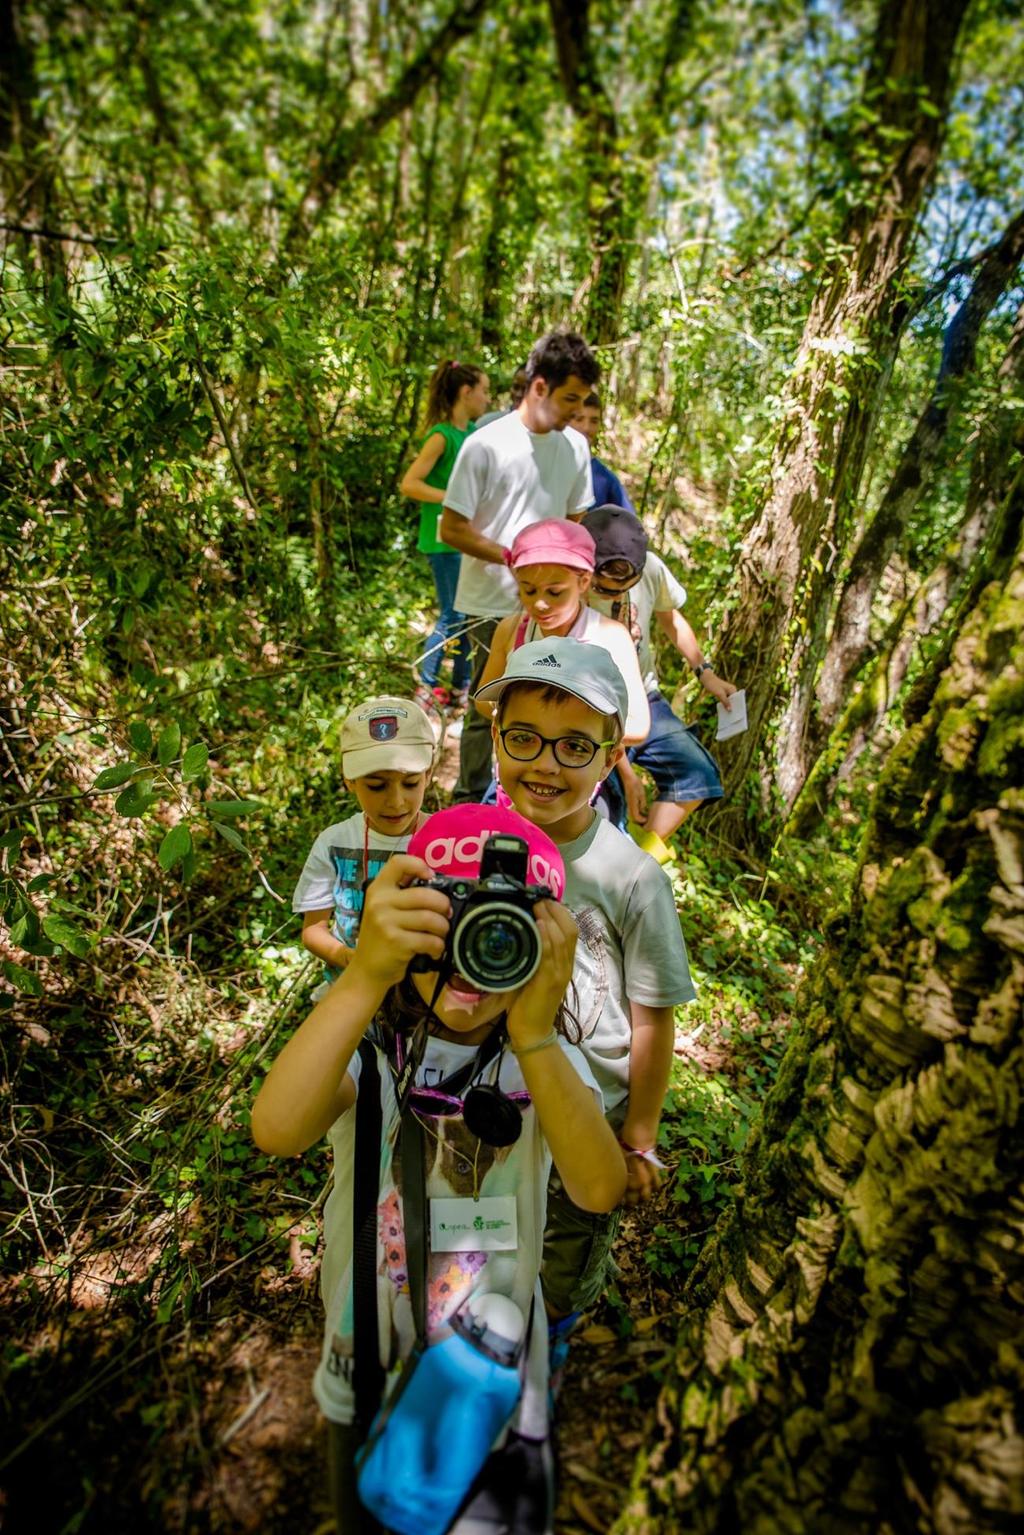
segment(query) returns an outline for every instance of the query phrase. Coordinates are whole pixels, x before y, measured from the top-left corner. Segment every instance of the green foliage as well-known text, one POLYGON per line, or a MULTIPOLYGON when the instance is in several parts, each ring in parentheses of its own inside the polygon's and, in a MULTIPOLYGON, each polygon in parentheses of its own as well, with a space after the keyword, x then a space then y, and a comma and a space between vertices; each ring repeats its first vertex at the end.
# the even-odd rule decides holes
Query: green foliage
POLYGON ((778 1071, 798 1010, 798 990, 821 941, 821 932, 842 879, 848 889, 853 861, 831 853, 813 855, 799 844, 783 847, 764 875, 750 876, 723 858, 712 839, 693 827, 685 869, 671 873, 699 996, 680 1015, 684 1054, 675 1063, 659 1139, 659 1151, 668 1168, 672 1218, 657 1225, 645 1257, 653 1271, 667 1281, 690 1271, 719 1216, 730 1206, 743 1150, 778 1071))
MULTIPOLYGON (((4 1055, 14 1114, 2 1187, 2 1243, 20 1329, 11 1368, 32 1377, 54 1325, 95 1305, 161 1335, 239 1312, 235 1283, 265 1265, 287 1270, 285 1233, 301 1217, 303 1244, 314 1244, 323 1159, 275 1167, 252 1150, 246 1124, 254 1086, 307 994, 287 896, 313 835, 345 812, 336 732, 347 707, 370 691, 407 691, 432 599, 428 570, 411 550, 416 518, 395 492, 436 360, 463 354, 507 378, 543 329, 583 323, 595 257, 590 220, 600 188, 582 169, 581 129, 561 90, 546 5, 495 5, 398 113, 359 136, 348 176, 302 205, 341 133, 400 84, 405 67, 452 8, 370 7, 363 25, 342 28, 333 8, 178 1, 164 6, 16 7, 27 117, 5 120, 4 190, 13 221, 77 237, 58 240, 3 230, 4 379, 0 399, 4 771, 12 812, 0 838, 4 1055)), ((861 185, 857 115, 869 12, 793 5, 619 6, 590 6, 595 56, 618 115, 629 266, 615 338, 601 350, 608 458, 689 591, 687 612, 710 651, 775 440, 802 327, 821 271, 861 185), (680 17, 687 31, 675 66, 661 67, 680 17)), ((767 871, 687 825, 675 885, 701 997, 680 1022, 689 1044, 676 1072, 660 1150, 671 1166, 670 1206, 648 1258, 666 1281, 689 1269, 735 1182, 738 1155, 777 1067, 800 981, 834 894, 848 888, 874 762, 867 756, 816 846, 780 844, 767 871)), ((1000 7, 982 7, 965 47, 964 78, 907 297, 990 238, 1020 199, 1020 45, 1000 7)), ((949 465, 917 514, 875 618, 883 624, 956 526, 976 428, 993 406, 992 379, 1010 333, 1010 305, 984 336, 978 382, 961 400, 949 465)), ((933 374, 947 311, 938 299, 914 316, 880 410, 864 505, 885 487, 914 403, 933 374)), ((174 1396, 141 1421, 152 1443, 171 1433, 174 1396)), ((678 655, 662 650, 666 689, 685 676, 678 655)), ((685 701, 702 727, 714 711, 692 688, 685 701)))

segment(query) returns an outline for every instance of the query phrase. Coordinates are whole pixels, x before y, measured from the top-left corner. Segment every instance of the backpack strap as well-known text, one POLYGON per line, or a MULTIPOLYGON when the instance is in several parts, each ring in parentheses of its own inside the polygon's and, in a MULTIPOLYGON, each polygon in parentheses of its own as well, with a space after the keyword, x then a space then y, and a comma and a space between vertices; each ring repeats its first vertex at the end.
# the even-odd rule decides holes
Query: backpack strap
POLYGON ((378 1058, 374 1045, 365 1037, 357 1048, 362 1067, 356 1104, 353 1204, 353 1302, 354 1328, 353 1381, 356 1421, 363 1439, 380 1404, 385 1376, 380 1360, 379 1332, 377 1308, 377 1209, 379 1198, 382 1120, 378 1058))
POLYGON ((521 615, 515 632, 511 649, 514 650, 519 648, 524 644, 526 632, 530 621, 530 615, 524 611, 521 615))

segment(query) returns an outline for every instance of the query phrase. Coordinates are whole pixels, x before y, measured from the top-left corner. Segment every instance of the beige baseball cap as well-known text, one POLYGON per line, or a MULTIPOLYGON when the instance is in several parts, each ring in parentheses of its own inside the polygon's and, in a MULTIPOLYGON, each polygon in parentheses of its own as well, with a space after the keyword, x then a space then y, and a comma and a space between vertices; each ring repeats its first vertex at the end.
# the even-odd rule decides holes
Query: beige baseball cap
POLYGON ((433 763, 436 746, 435 734, 426 712, 412 699, 384 695, 369 699, 355 708, 344 720, 341 730, 342 771, 346 778, 353 779, 383 771, 418 772, 429 770, 433 763))

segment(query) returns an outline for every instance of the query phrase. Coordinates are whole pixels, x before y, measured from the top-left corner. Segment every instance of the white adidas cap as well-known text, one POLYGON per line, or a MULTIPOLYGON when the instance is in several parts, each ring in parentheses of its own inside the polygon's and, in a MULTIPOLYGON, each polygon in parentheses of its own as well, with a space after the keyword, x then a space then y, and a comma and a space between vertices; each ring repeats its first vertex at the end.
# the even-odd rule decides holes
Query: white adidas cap
POLYGON ((532 642, 515 649, 508 657, 503 675, 477 692, 474 698, 497 700, 508 687, 517 683, 528 682, 563 689, 600 713, 615 716, 624 727, 628 709, 628 694, 625 680, 609 652, 596 642, 584 642, 568 636, 557 636, 532 642))

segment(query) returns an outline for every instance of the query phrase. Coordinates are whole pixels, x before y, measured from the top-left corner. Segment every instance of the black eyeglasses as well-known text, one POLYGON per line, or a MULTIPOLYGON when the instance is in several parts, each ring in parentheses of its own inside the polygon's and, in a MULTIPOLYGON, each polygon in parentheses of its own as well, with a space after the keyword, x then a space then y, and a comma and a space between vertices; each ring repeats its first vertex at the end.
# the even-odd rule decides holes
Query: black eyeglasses
POLYGON ((569 735, 558 738, 548 738, 532 730, 514 726, 503 729, 498 732, 507 755, 515 760, 526 762, 535 760, 540 756, 545 745, 551 745, 556 760, 561 766, 569 768, 583 768, 590 764, 599 749, 616 745, 614 740, 595 742, 590 738, 580 735, 569 735))

